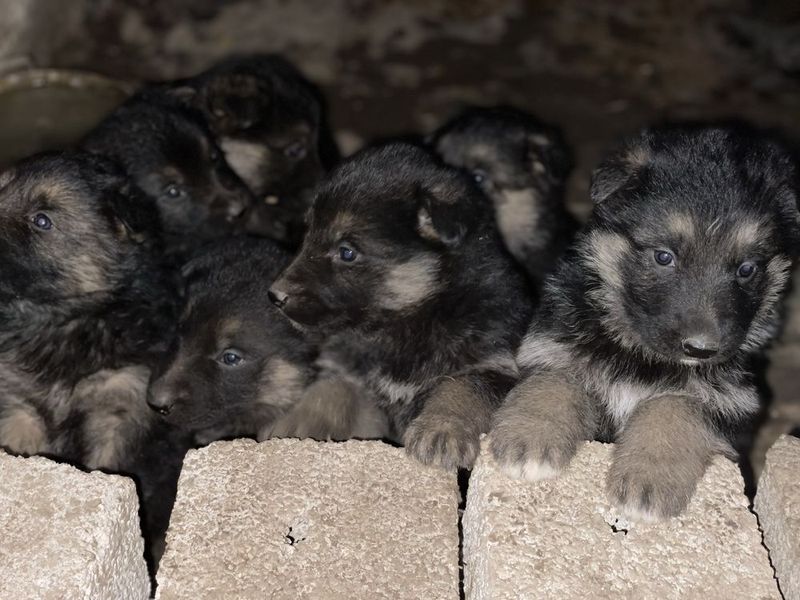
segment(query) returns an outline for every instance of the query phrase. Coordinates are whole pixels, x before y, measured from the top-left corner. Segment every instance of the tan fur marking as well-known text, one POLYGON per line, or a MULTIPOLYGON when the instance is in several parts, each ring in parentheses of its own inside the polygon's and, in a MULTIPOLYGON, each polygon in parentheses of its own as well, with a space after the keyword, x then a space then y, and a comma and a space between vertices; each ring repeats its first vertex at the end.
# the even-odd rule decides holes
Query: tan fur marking
POLYGON ((499 229, 510 252, 518 259, 525 259, 525 249, 535 244, 535 239, 539 218, 538 204, 535 191, 531 189, 517 189, 502 192, 502 200, 496 207, 496 215, 499 229))
POLYGON ((634 170, 645 166, 651 161, 651 154, 647 148, 638 145, 630 149, 624 157, 625 162, 634 170))
POLYGON ((616 289, 620 289, 624 286, 619 269, 619 264, 622 257, 630 248, 630 243, 620 235, 608 232, 594 231, 589 235, 588 245, 592 252, 586 253, 584 259, 588 266, 596 272, 604 282, 616 289))
POLYGON ((295 403, 301 395, 305 387, 305 375, 299 367, 281 358, 276 357, 270 360, 266 366, 262 377, 265 383, 260 387, 263 391, 259 398, 259 402, 278 407, 286 407, 295 403))
POLYGON ((733 232, 733 238, 735 246, 744 251, 765 237, 767 232, 764 229, 763 224, 756 221, 744 221, 736 226, 733 232))
POLYGON ((667 230, 673 235, 687 239, 691 239, 695 233, 695 229, 694 222, 689 214, 683 213, 673 213, 668 216, 666 224, 667 230))
POLYGON ((46 428, 44 423, 33 407, 22 404, 7 410, 0 420, 0 445, 11 452, 17 454, 33 455, 45 452, 48 446, 46 428))
POLYGON ((269 152, 263 145, 229 138, 221 138, 220 146, 228 163, 235 173, 250 187, 256 189, 262 186, 264 182, 262 173, 268 168, 270 160, 269 152))
POLYGON ((381 307, 391 310, 400 310, 413 306, 437 291, 439 262, 436 257, 429 255, 421 255, 401 264, 391 267, 387 273, 384 282, 384 289, 381 298, 381 307))

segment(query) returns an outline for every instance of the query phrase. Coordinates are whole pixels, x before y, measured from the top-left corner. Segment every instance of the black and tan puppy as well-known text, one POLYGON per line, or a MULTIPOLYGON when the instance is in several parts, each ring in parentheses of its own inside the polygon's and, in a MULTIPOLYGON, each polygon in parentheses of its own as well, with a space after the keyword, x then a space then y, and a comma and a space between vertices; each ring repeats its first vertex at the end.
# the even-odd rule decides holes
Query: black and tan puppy
POLYGON ((429 142, 446 163, 468 171, 493 204, 498 227, 506 247, 527 272, 534 283, 541 284, 546 274, 552 271, 558 258, 571 240, 577 227, 575 219, 568 212, 564 203, 566 181, 572 166, 571 153, 559 131, 542 123, 527 113, 508 107, 470 109, 447 123, 434 133, 429 142))
POLYGON ((739 129, 684 127, 645 132, 597 169, 590 191, 596 207, 588 225, 556 273, 547 282, 541 307, 517 355, 523 378, 498 412, 492 434, 492 451, 502 467, 513 476, 530 479, 552 476, 567 466, 580 441, 597 437, 617 442, 607 483, 611 499, 631 518, 662 518, 677 515, 685 508, 713 455, 729 450, 725 432, 755 412, 759 402, 748 368, 751 356, 762 349, 778 328, 778 303, 784 291, 800 237, 796 170, 786 153, 766 139, 739 129))
POLYGON ((159 89, 146 89, 133 97, 117 109, 86 137, 81 146, 89 151, 115 160, 123 166, 135 183, 157 206, 169 253, 179 255, 185 255, 204 242, 244 230, 246 214, 253 204, 253 198, 246 186, 230 168, 199 112, 192 110, 159 89))
POLYGON ((315 348, 270 305, 267 294, 270 286, 278 274, 291 261, 291 255, 271 241, 244 237, 217 242, 205 248, 186 264, 183 270, 187 303, 181 321, 178 341, 150 386, 148 403, 168 421, 193 434, 200 445, 224 438, 255 436, 296 402, 313 379, 315 348))
POLYGON ((409 453, 422 461, 450 468, 471 466, 478 451, 479 435, 487 429, 494 409, 518 377, 514 354, 530 314, 524 279, 502 247, 488 203, 465 174, 439 165, 433 156, 421 148, 404 144, 392 144, 361 152, 334 171, 316 195, 302 251, 271 289, 271 298, 297 326, 327 338, 318 363, 333 395, 343 381, 365 388, 389 414, 409 453))
POLYGON ((339 158, 327 125, 321 93, 291 64, 278 55, 252 55, 231 58, 192 78, 167 85, 174 95, 181 97, 204 114, 218 143, 223 150, 228 162, 255 194, 258 200, 248 219, 248 230, 255 234, 268 236, 291 245, 299 245, 305 228, 304 219, 312 198, 314 188, 324 174, 339 158))
POLYGON ((42 155, 26 160, 0 175, 0 399, 0 446, 15 454, 45 454, 86 467, 132 474, 139 480, 148 537, 164 532, 182 455, 181 441, 160 425, 147 408, 145 394, 149 373, 147 366, 165 350, 177 319, 176 288, 169 273, 159 265, 156 213, 116 166, 103 158, 84 153, 42 155))

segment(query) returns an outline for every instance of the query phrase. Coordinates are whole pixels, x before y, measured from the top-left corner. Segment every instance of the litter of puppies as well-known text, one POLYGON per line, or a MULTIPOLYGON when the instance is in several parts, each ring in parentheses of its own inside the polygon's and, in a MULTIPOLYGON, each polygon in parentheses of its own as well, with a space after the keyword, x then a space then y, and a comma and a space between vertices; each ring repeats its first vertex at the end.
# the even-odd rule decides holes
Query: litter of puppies
POLYGON ((781 303, 800 244, 797 170, 789 151, 761 132, 739 126, 676 126, 650 129, 625 143, 596 169, 590 190, 595 211, 581 229, 563 204, 572 153, 557 129, 511 107, 476 108, 454 118, 420 142, 379 142, 339 162, 320 93, 295 67, 276 55, 231 58, 192 78, 146 86, 111 114, 74 149, 30 157, 0 174, 0 447, 13 454, 47 456, 84 467, 131 475, 138 483, 150 563, 157 567, 183 455, 191 447, 231 438, 309 437, 320 440, 379 439, 404 446, 414 459, 446 469, 471 468, 486 432, 495 458, 508 475, 528 480, 559 475, 583 439, 617 442, 606 492, 629 518, 664 519, 681 513, 714 455, 732 453, 731 437, 760 404, 753 382, 755 359, 780 328, 781 303))

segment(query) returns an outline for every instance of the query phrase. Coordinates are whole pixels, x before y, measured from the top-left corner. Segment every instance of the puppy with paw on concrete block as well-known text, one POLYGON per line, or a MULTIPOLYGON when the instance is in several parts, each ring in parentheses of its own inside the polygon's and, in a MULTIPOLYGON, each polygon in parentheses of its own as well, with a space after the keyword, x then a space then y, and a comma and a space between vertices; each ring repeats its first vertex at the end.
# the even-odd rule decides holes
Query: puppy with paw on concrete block
POLYGON ((755 413, 759 402, 748 367, 752 357, 777 333, 779 306, 800 241, 800 217, 797 206, 797 173, 789 156, 780 146, 750 131, 731 128, 674 127, 645 132, 604 163, 594 174, 591 192, 595 211, 573 248, 546 283, 542 303, 516 358, 524 376, 496 415, 490 449, 507 474, 529 480, 557 475, 570 461, 580 441, 595 438, 617 441, 607 484, 610 497, 630 518, 661 519, 682 513, 714 454, 731 452, 726 433, 755 413))
POLYGON ((402 439, 409 453, 420 461, 451 469, 472 466, 479 449, 479 435, 488 430, 492 413, 518 377, 514 355, 531 312, 527 282, 503 247, 495 227, 491 207, 467 174, 442 165, 425 149, 408 144, 396 143, 364 150, 341 165, 319 189, 310 214, 309 229, 299 254, 271 289, 271 299, 298 328, 325 338, 317 364, 321 367, 320 384, 337 391, 343 383, 363 388, 388 414, 397 436, 402 439))

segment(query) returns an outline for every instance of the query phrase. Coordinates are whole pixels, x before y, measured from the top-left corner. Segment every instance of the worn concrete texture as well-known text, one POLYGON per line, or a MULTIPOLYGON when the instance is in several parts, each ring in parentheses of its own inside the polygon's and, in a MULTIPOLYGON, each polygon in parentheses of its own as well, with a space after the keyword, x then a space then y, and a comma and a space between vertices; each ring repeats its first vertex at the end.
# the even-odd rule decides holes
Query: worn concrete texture
POLYGON ((0 599, 73 600, 141 600, 149 597, 150 583, 143 555, 144 545, 140 532, 137 497, 133 481, 127 478, 95 472, 86 473, 70 466, 56 463, 44 458, 28 458, 12 457, 0 451, 0 580, 0 599))
POLYGON ((749 510, 738 468, 726 459, 718 458, 709 469, 685 515, 661 524, 636 524, 623 521, 605 498, 604 483, 611 456, 611 445, 586 442, 567 471, 557 479, 528 484, 509 479, 496 468, 486 446, 471 476, 463 524, 466 598, 470 600, 523 600, 543 598, 611 598, 755 600, 780 597, 754 515, 749 510))
POLYGON ((771 560, 775 568, 781 590, 787 600, 800 600, 800 439, 783 435, 767 453, 766 465, 762 474, 754 506, 764 533, 764 541, 769 550, 771 560))
POLYGON ((259 443, 243 440, 217 443, 187 455, 158 578, 160 600, 228 598, 317 599, 455 600, 458 596, 458 493, 456 476, 418 464, 407 457, 403 450, 377 442, 326 443, 292 440, 276 440, 259 443))

